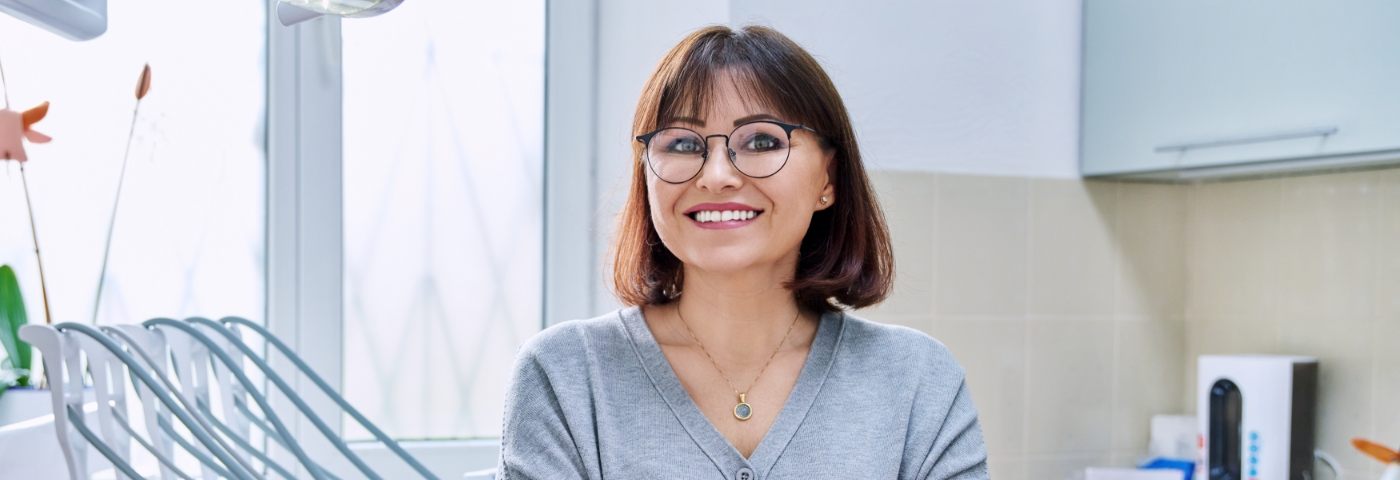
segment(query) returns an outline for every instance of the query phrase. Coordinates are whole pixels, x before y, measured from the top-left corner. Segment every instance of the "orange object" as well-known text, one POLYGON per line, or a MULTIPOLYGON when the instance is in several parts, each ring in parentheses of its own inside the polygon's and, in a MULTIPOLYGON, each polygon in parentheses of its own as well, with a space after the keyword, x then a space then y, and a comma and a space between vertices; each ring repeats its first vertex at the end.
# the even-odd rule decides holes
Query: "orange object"
POLYGON ((1352 441, 1353 446, 1363 453, 1383 463, 1400 462, 1400 453, 1385 446, 1362 438, 1353 438, 1352 441))
POLYGON ((44 118, 48 112, 49 103, 45 102, 21 113, 6 109, 0 109, 0 160, 14 160, 22 162, 28 161, 21 140, 27 140, 32 143, 46 143, 52 139, 48 136, 31 129, 33 125, 44 118))

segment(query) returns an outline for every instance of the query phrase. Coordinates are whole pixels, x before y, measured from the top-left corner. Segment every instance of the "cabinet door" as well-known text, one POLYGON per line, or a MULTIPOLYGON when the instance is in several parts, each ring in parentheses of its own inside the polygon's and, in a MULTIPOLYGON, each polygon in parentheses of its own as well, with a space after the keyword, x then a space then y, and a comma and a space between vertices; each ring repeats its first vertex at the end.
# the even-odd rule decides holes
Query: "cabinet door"
POLYGON ((1376 0, 1311 1, 1295 0, 1177 0, 1158 2, 1115 0, 1085 0, 1081 166, 1085 175, 1115 174, 1400 150, 1400 1, 1376 0))

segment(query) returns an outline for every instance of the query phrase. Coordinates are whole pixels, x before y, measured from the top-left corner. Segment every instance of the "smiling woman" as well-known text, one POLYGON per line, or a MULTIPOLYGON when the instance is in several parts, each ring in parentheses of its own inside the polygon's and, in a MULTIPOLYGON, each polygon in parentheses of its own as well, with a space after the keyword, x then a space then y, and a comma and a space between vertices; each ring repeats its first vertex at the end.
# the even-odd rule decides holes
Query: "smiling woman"
POLYGON ((691 34, 664 57, 644 89, 636 112, 632 186, 620 219, 614 259, 615 293, 630 307, 593 319, 560 323, 533 337, 520 352, 507 400, 499 472, 502 478, 721 478, 741 480, 827 478, 987 479, 985 447, 962 369, 942 344, 912 329, 878 324, 851 315, 847 310, 879 303, 891 290, 893 263, 887 229, 864 169, 848 115, 832 82, 811 55, 783 35, 765 27, 708 27, 691 34))
POLYGON ((778 211, 769 221, 779 222, 787 236, 765 244, 767 248, 796 254, 796 241, 808 241, 791 288, 805 308, 817 311, 835 310, 829 299, 857 308, 876 303, 888 295, 894 271, 885 223, 866 176, 849 118, 837 90, 814 59, 793 42, 771 30, 754 28, 744 41, 723 42, 721 28, 698 31, 670 52, 645 87, 632 126, 637 136, 631 192, 622 212, 615 254, 614 284, 619 297, 628 304, 665 303, 676 293, 684 275, 676 246, 664 239, 674 224, 653 196, 685 191, 691 179, 701 191, 717 194, 715 181, 726 181, 719 174, 699 175, 704 165, 724 173, 723 162, 707 162, 710 138, 724 138, 721 160, 728 159, 736 174, 750 178, 757 190, 806 187, 807 210, 778 211), (730 117, 715 116, 712 120, 734 120, 732 133, 704 136, 684 127, 705 128, 704 115, 730 113, 730 117), (676 147, 697 146, 688 156, 676 151, 676 147), (838 218, 860 218, 862 222, 834 222, 838 218), (797 125, 783 123, 780 119, 802 122, 797 125), (789 167, 796 173, 776 174, 789 167), (648 178, 644 162, 654 175, 648 178))

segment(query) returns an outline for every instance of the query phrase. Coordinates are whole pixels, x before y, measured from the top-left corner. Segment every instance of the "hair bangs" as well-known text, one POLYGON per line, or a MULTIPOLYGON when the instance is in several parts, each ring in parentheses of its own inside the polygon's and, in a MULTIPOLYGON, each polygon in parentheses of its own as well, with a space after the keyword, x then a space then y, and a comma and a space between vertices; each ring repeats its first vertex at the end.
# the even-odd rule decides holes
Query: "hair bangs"
POLYGON ((662 128, 680 118, 704 120, 726 82, 737 93, 738 99, 745 109, 757 113, 769 113, 790 122, 804 122, 784 99, 791 94, 791 88, 779 83, 772 73, 776 70, 772 65, 764 65, 760 59, 756 59, 751 44, 736 41, 733 35, 716 35, 699 41, 679 62, 663 82, 655 122, 650 129, 662 128))

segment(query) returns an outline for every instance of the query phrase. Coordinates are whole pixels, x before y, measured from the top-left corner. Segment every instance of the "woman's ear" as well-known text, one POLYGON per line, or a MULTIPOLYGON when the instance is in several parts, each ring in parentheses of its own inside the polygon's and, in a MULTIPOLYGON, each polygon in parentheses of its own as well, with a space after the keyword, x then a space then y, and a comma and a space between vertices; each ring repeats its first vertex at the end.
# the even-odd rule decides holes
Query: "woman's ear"
POLYGON ((835 204, 836 200, 834 193, 834 185, 828 182, 822 189, 817 202, 817 211, 824 210, 835 204))
POLYGON ((817 205, 817 211, 823 210, 835 204, 836 200, 834 192, 835 188, 832 180, 835 176, 834 150, 824 150, 824 161, 825 165, 824 172, 824 185, 819 194, 817 205))

